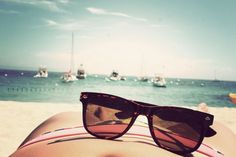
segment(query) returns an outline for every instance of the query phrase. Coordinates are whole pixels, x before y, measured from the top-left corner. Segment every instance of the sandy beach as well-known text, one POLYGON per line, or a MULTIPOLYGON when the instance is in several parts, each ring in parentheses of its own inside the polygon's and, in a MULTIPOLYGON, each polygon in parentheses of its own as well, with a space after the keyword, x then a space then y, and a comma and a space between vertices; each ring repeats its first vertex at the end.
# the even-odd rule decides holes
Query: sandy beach
POLYGON ((0 129, 1 127, 0 136, 0 156, 2 157, 6 157, 13 153, 25 138, 29 135, 31 131, 45 120, 54 115, 61 112, 68 111, 81 111, 81 105, 65 104, 40 103, 32 102, 22 102, 4 101, 0 101, 0 129))
MULTIPOLYGON (((0 156, 5 157, 3 156, 8 156, 15 151, 20 144, 29 134, 32 130, 45 120, 54 115, 61 112, 72 111, 81 111, 82 107, 80 104, 65 104, 47 103, 25 102, 4 101, 0 101, 0 129, 1 127, 0 136, 0 156)), ((236 108, 213 108, 209 108, 209 112, 215 115, 215 120, 220 122, 224 124, 230 128, 236 135, 236 108)))

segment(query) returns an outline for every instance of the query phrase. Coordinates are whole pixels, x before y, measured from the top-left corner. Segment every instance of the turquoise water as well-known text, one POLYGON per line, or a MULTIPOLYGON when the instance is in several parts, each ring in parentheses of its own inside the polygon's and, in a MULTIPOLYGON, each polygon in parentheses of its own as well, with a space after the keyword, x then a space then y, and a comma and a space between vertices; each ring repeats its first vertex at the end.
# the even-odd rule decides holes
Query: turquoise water
POLYGON ((236 106, 229 101, 228 94, 231 92, 236 92, 236 82, 203 80, 185 79, 178 80, 173 78, 167 78, 167 88, 161 88, 155 87, 149 82, 141 82, 136 80, 136 77, 129 76, 126 81, 106 81, 105 75, 88 75, 87 79, 83 80, 79 80, 72 83, 65 83, 61 82, 60 77, 63 73, 49 73, 49 78, 32 78, 37 73, 34 71, 4 70, 0 70, 0 100, 5 100, 29 102, 42 102, 65 103, 79 103, 80 92, 85 91, 109 93, 130 99, 147 102, 159 105, 191 106, 195 106, 203 101, 210 106, 219 107, 236 107, 236 106))

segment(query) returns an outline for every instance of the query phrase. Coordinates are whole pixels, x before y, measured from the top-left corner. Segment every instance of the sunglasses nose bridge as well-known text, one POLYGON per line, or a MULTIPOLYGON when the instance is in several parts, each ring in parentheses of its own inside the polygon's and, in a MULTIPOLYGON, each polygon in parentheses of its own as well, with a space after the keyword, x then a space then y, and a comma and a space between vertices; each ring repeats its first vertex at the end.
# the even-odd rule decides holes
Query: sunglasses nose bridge
POLYGON ((149 116, 151 111, 151 107, 145 106, 140 105, 138 111, 139 115, 147 116, 148 117, 149 116))

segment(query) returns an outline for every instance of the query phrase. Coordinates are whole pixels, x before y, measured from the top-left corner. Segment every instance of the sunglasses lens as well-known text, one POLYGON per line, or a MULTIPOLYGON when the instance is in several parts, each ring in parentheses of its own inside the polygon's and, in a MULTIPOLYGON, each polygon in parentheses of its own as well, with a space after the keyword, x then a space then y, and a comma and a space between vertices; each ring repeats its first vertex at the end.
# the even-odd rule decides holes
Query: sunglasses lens
POLYGON ((201 123, 198 118, 194 117, 191 113, 191 112, 181 109, 170 108, 166 109, 164 108, 154 112, 153 118, 152 123, 153 121, 153 129, 155 137, 155 139, 160 145, 162 147, 171 151, 178 152, 186 152, 193 151, 199 144, 202 140, 203 125, 201 123))
POLYGON ((105 98, 101 97, 103 98, 96 98, 96 100, 91 100, 87 103, 85 111, 85 121, 87 129, 93 134, 99 137, 109 139, 114 138, 121 135, 128 127, 132 119, 134 112, 134 106, 126 101, 118 98, 105 98))

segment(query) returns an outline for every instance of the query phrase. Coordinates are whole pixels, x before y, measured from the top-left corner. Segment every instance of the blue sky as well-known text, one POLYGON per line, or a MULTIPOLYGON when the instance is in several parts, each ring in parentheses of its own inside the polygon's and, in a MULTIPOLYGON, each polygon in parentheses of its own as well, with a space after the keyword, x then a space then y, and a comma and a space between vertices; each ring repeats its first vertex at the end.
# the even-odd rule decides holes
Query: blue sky
POLYGON ((70 69, 71 35, 74 31, 74 68, 76 69, 80 64, 84 64, 84 66, 89 73, 98 73, 109 74, 113 69, 117 69, 122 75, 148 75, 161 74, 168 77, 214 79, 215 75, 218 79, 229 80, 236 80, 236 51, 236 1, 232 0, 116 0, 4 0, 0 0, 0 68, 12 68, 36 70, 41 65, 47 66, 50 71, 66 71, 70 69))

